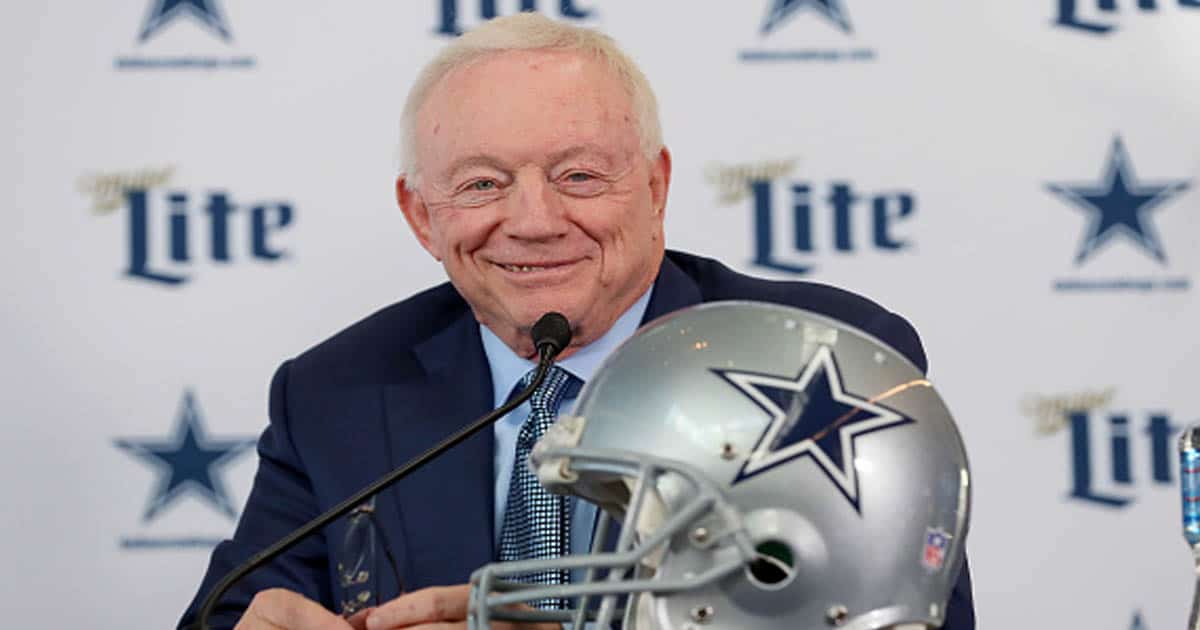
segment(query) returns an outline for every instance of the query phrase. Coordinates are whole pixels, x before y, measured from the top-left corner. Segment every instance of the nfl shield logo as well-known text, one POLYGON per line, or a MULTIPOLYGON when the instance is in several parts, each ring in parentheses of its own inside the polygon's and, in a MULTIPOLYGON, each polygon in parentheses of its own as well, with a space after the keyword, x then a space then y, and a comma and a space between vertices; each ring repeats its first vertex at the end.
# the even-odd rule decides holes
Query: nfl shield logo
POLYGON ((922 565, 928 570, 932 572, 940 571, 944 565, 946 553, 950 543, 950 534, 939 528, 927 528, 922 557, 922 565))

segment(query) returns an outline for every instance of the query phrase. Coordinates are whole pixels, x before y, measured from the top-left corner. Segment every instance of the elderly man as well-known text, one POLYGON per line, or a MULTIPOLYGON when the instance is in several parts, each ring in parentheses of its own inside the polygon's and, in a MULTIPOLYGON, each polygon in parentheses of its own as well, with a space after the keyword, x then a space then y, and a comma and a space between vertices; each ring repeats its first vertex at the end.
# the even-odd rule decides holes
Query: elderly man
MULTIPOLYGON (((198 596, 182 623, 191 622, 199 602, 223 573, 279 537, 506 399, 533 365, 529 327, 543 312, 559 311, 569 318, 575 336, 560 361, 563 396, 552 405, 564 409, 604 356, 649 319, 696 303, 724 299, 755 299, 797 306, 846 321, 892 344, 923 370, 926 361, 916 334, 906 321, 861 297, 824 285, 764 281, 737 274, 714 261, 664 249, 663 219, 671 176, 671 156, 662 143, 654 95, 640 71, 609 39, 597 33, 556 23, 533 13, 492 21, 452 43, 427 66, 411 91, 404 113, 402 172, 395 186, 400 207, 421 245, 444 266, 451 281, 384 309, 281 366, 272 383, 269 426, 260 440, 260 470, 234 538, 218 546, 198 596)), ((248 628, 462 628, 470 571, 490 561, 584 550, 594 521, 594 507, 571 503, 548 530, 525 513, 539 500, 530 494, 518 439, 533 412, 526 406, 384 493, 363 512, 307 541, 236 586, 218 609, 219 624, 248 628)), ((948 608, 947 628, 966 630, 974 626, 969 578, 965 566, 948 608)))

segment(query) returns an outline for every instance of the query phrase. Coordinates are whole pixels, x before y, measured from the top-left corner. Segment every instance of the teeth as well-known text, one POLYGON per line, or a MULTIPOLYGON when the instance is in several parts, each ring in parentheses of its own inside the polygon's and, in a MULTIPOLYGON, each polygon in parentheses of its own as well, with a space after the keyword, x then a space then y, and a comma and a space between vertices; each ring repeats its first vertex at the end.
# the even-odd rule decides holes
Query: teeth
POLYGON ((530 272, 536 270, 540 270, 544 267, 537 266, 533 266, 521 265, 523 266, 505 264, 501 266, 508 270, 514 272, 530 272))

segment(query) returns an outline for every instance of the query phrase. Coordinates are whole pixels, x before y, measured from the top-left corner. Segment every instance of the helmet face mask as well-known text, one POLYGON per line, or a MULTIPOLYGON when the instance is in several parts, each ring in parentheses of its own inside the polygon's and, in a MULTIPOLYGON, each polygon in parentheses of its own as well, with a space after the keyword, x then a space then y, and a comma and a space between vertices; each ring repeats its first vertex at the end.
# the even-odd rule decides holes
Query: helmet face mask
POLYGON ((548 490, 580 496, 603 508, 592 553, 553 559, 489 564, 475 573, 469 615, 471 627, 485 628, 494 620, 599 620, 598 627, 624 617, 624 628, 666 630, 693 628, 848 628, 857 630, 942 624, 945 604, 960 569, 969 510, 969 478, 961 439, 940 398, 916 368, 888 346, 844 324, 790 307, 729 301, 693 307, 651 322, 612 355, 584 388, 571 415, 561 417, 534 449, 530 463, 548 490), (511 582, 520 575, 547 568, 573 570, 571 585, 539 586, 511 582), (572 611, 514 610, 513 605, 551 597, 570 598, 572 611), (620 536, 608 535, 614 523, 620 536))

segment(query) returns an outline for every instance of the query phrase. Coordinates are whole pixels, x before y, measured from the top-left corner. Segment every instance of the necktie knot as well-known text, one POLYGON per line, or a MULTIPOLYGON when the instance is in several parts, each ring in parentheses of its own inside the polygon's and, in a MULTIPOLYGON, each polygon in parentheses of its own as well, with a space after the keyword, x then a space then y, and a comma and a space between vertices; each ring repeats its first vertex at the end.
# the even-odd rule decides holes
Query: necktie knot
MULTIPOLYGON (((580 380, 556 365, 549 367, 546 377, 530 398, 530 413, 522 426, 518 435, 518 445, 529 449, 545 432, 557 417, 558 406, 564 398, 577 392, 580 380)), ((536 368, 529 372, 522 378, 519 387, 523 389, 532 382, 536 374, 536 368)))

